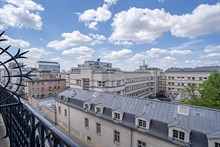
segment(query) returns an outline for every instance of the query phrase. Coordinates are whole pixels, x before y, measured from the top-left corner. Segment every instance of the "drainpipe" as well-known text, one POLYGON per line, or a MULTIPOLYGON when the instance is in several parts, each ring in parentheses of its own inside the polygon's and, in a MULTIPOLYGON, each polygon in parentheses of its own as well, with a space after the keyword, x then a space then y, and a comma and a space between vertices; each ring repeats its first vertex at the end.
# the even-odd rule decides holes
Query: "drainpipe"
POLYGON ((130 127, 131 135, 130 147, 132 147, 133 139, 133 132, 131 128, 130 127))
POLYGON ((69 134, 70 132, 70 106, 68 105, 67 104, 68 108, 68 116, 69 128, 69 134))

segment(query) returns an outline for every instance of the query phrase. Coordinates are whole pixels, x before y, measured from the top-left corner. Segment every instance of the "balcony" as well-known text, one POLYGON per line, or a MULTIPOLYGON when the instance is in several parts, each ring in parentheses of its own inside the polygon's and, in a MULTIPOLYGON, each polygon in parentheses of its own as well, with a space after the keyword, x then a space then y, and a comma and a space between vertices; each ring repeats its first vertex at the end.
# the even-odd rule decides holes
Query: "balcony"
POLYGON ((16 97, 6 90, 0 85, 0 145, 5 147, 10 146, 14 147, 15 146, 29 146, 33 147, 37 146, 41 146, 64 147, 75 147, 80 146, 73 139, 66 135, 58 129, 38 112, 31 107, 26 101, 21 99, 20 102, 16 97), (9 98, 7 101, 7 105, 4 98, 9 98))

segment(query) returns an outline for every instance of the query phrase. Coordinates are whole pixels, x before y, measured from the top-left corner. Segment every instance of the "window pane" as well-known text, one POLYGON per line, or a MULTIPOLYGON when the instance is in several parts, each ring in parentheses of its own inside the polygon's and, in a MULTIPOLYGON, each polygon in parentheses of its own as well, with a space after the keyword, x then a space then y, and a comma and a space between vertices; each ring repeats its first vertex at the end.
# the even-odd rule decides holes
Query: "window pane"
POLYGON ((183 132, 179 132, 179 138, 180 140, 184 140, 185 136, 185 133, 183 132))
POLYGON ((174 138, 178 138, 178 131, 174 130, 173 131, 173 136, 174 138))

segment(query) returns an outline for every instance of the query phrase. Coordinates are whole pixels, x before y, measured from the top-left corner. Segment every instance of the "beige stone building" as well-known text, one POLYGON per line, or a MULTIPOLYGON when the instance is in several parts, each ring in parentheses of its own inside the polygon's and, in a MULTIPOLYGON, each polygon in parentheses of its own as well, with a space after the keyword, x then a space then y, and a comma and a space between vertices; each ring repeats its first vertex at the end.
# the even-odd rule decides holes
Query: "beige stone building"
POLYGON ((189 68, 182 68, 184 69, 178 68, 170 68, 165 71, 160 73, 160 80, 159 85, 160 91, 165 91, 168 97, 168 98, 181 96, 180 95, 182 91, 186 86, 190 86, 193 82, 194 83, 198 86, 204 82, 206 80, 207 80, 212 71, 217 70, 215 71, 219 71, 220 67, 218 66, 213 66, 209 67, 205 67, 189 68))
POLYGON ((64 91, 66 87, 66 83, 65 79, 62 79, 51 78, 47 79, 35 79, 32 81, 25 81, 25 92, 27 95, 28 100, 30 98, 41 99, 46 97, 55 96, 62 91, 64 91))
POLYGON ((210 147, 218 147, 220 144, 220 111, 218 110, 185 105, 181 105, 172 103, 134 97, 130 97, 106 93, 71 88, 59 94, 58 98, 56 101, 56 123, 72 135, 85 142, 88 146, 111 147, 175 147, 179 146, 210 147))
POLYGON ((70 79, 70 87, 75 88, 77 88, 87 90, 91 90, 99 92, 106 92, 123 95, 131 96, 135 96, 143 98, 150 97, 155 97, 159 89, 157 85, 158 85, 158 78, 159 70, 155 68, 147 69, 142 69, 131 72, 122 71, 118 68, 112 68, 112 64, 110 63, 90 61, 85 61, 85 63, 75 68, 72 68, 69 75, 70 79))

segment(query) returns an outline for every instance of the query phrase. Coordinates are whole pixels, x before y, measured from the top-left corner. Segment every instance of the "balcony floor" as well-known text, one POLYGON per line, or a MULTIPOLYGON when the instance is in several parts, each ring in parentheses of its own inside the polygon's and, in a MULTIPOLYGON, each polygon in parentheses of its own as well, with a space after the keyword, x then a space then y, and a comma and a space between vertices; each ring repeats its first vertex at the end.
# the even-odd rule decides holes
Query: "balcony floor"
POLYGON ((1 113, 0 115, 0 147, 10 147, 10 142, 8 137, 5 137, 6 133, 6 131, 3 119, 1 113))

